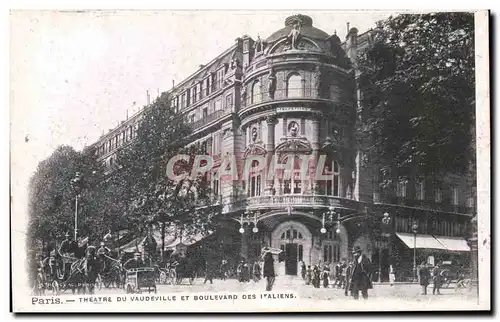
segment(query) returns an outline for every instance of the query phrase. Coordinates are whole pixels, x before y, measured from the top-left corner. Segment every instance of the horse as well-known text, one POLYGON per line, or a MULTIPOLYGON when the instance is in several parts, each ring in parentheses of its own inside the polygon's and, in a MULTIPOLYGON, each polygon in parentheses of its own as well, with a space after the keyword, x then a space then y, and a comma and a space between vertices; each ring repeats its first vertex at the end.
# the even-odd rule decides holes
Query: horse
POLYGON ((84 283, 86 286, 89 294, 94 294, 95 290, 95 286, 97 278, 101 269, 101 262, 97 257, 96 250, 94 246, 89 246, 86 251, 86 255, 83 261, 84 283))
POLYGON ((107 288, 113 285, 118 288, 124 286, 125 282, 125 270, 121 261, 110 256, 106 254, 102 254, 98 256, 100 267, 100 274, 103 285, 107 288))

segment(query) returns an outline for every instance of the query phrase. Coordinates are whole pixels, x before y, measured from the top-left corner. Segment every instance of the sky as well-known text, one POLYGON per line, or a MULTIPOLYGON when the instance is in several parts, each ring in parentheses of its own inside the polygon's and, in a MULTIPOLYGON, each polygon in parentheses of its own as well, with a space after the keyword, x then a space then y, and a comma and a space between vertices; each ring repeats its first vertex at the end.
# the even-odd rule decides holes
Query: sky
POLYGON ((17 191, 13 200, 26 205, 26 187, 39 162, 47 158, 61 144, 71 145, 78 150, 96 141, 99 137, 146 103, 148 89, 153 99, 160 92, 166 91, 172 87, 172 81, 178 83, 197 70, 200 64, 205 64, 234 44, 236 38, 247 34, 255 39, 259 34, 263 39, 284 26, 284 19, 290 15, 300 13, 312 16, 314 26, 330 34, 335 32, 344 40, 348 23, 363 32, 375 26, 375 21, 389 17, 389 12, 368 13, 364 12, 314 11, 152 11, 124 10, 120 11, 12 11, 10 18, 10 89, 13 186, 17 191))

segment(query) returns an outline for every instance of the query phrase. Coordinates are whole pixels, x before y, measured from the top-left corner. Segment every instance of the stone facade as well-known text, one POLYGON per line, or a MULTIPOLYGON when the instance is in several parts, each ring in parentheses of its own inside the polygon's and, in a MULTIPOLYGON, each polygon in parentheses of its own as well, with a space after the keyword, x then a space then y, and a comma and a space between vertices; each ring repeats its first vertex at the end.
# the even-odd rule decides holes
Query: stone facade
MULTIPOLYGON (((381 235, 381 219, 384 212, 389 212, 391 229, 396 232, 409 232, 414 221, 419 221, 419 233, 454 236, 462 235, 471 212, 470 196, 465 184, 465 178, 452 178, 448 186, 453 188, 453 202, 442 197, 437 201, 437 190, 430 184, 406 183, 391 196, 380 196, 375 166, 365 163, 366 157, 354 137, 355 126, 362 113, 361 94, 356 87, 356 54, 371 43, 371 31, 359 35, 356 28, 350 29, 345 42, 314 27, 311 17, 296 15, 286 19, 285 26, 267 38, 254 40, 247 35, 237 39, 233 46, 169 91, 173 106, 194 123, 193 142, 203 142, 215 160, 216 169, 227 155, 234 156, 239 169, 253 155, 263 156, 268 162, 274 157, 283 162, 289 157, 298 158, 307 155, 314 163, 325 155, 329 179, 322 182, 311 180, 298 180, 295 175, 289 180, 277 178, 268 181, 265 169, 244 180, 218 180, 213 176, 213 192, 220 197, 224 209, 219 219, 227 224, 227 239, 225 245, 231 244, 244 259, 253 260, 258 257, 261 247, 265 245, 283 249, 285 256, 279 267, 282 274, 297 275, 299 262, 303 260, 307 264, 334 262, 350 258, 350 250, 356 243, 386 271, 398 248, 395 237, 387 239, 381 235), (233 238, 238 230, 242 231, 236 243, 233 238)), ((136 123, 140 118, 140 112, 101 138, 94 146, 101 159, 109 165, 116 150, 134 138, 136 123)), ((443 188, 439 194, 450 194, 443 188)))

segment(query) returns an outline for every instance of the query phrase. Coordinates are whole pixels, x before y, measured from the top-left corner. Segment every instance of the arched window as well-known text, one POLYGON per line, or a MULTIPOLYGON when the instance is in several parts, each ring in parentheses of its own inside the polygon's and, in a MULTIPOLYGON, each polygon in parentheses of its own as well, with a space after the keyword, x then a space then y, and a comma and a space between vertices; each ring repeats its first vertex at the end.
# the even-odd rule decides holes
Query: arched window
POLYGON ((261 101, 261 90, 260 83, 257 79, 253 84, 252 86, 252 90, 251 103, 253 104, 262 102, 261 101))
POLYGON ((260 172, 255 172, 255 169, 258 169, 259 164, 257 160, 253 160, 252 164, 251 165, 252 169, 250 174, 249 193, 250 197, 259 196, 261 195, 261 186, 262 188, 261 180, 261 176, 260 172))
POLYGON ((301 97, 303 96, 302 79, 302 77, 298 74, 292 74, 288 77, 287 82, 287 96, 288 98, 301 97))
POLYGON ((291 228, 282 233, 281 238, 283 240, 295 239, 299 239, 301 240, 303 239, 303 235, 296 229, 291 228))

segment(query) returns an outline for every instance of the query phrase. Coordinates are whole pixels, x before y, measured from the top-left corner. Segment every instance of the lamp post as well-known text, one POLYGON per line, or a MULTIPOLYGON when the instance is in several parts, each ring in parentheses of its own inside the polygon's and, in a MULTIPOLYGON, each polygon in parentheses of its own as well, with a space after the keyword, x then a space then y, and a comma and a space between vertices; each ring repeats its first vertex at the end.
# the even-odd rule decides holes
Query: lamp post
POLYGON ((245 213, 245 217, 242 213, 239 221, 240 225, 239 233, 244 235, 245 231, 244 226, 245 224, 249 225, 253 224, 255 226, 251 229, 253 233, 258 233, 259 231, 258 227, 257 226, 258 221, 257 218, 257 213, 253 213, 253 219, 252 216, 252 212, 248 210, 248 207, 246 212, 245 213))
MULTIPOLYGON (((383 236, 386 237, 390 237, 390 233, 387 232, 389 226, 391 222, 391 218, 389 214, 390 213, 385 212, 381 220, 383 227, 383 236)), ((381 269, 382 267, 382 254, 381 247, 379 247, 379 257, 378 282, 381 283, 382 281, 381 275, 382 275, 381 269)))
POLYGON ((413 232, 414 236, 414 251, 413 266, 414 278, 414 282, 416 282, 418 281, 417 274, 416 253, 416 239, 418 231, 418 226, 416 222, 415 222, 412 227, 413 232))
POLYGON ((337 228, 335 231, 336 234, 340 234, 340 213, 336 213, 334 207, 329 207, 329 210, 325 213, 323 213, 322 220, 322 227, 320 230, 321 234, 325 234, 327 231, 325 225, 331 225, 335 222, 333 218, 335 214, 337 215, 336 224, 337 228), (326 215, 328 215, 328 219, 327 220, 326 215))
POLYGON ((82 186, 82 178, 80 172, 76 172, 74 177, 70 182, 71 185, 76 194, 75 197, 75 206, 74 225, 74 239, 76 242, 78 235, 78 203, 82 186))

